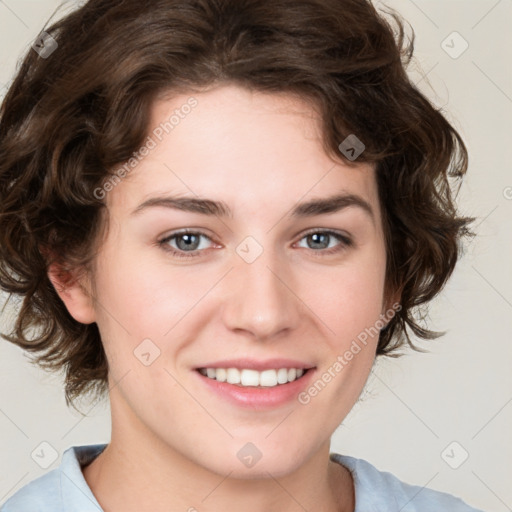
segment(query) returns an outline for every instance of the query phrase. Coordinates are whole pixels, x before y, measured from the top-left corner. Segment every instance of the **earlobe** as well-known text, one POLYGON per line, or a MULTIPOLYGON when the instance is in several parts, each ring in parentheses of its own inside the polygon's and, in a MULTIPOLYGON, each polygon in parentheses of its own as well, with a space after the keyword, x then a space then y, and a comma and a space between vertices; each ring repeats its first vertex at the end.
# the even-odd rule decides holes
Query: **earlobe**
POLYGON ((65 270, 58 263, 52 263, 49 267, 48 272, 48 276, 57 293, 65 305, 68 311, 73 318, 79 322, 85 324, 90 324, 95 322, 95 317, 94 302, 91 294, 83 285, 79 276, 69 271, 65 270))

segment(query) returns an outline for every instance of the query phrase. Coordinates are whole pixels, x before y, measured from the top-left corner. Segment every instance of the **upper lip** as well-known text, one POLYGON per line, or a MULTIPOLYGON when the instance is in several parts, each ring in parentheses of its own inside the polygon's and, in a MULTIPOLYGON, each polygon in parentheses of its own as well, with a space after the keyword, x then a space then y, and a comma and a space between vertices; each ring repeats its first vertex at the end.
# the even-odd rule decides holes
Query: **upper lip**
POLYGON ((242 359, 219 360, 221 361, 209 362, 197 367, 196 369, 203 368, 227 368, 250 369, 261 371, 272 369, 288 368, 305 369, 303 370, 314 368, 314 365, 306 363, 302 361, 294 360, 290 359, 276 358, 264 360, 248 359, 240 358, 242 359))

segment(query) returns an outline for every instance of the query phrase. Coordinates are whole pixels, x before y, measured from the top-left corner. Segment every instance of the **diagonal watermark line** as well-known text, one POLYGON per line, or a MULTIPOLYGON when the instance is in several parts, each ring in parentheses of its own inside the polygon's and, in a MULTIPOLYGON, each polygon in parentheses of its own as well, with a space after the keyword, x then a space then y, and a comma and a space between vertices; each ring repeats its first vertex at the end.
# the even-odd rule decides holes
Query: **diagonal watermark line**
POLYGON ((308 511, 292 494, 275 478, 272 474, 267 471, 267 473, 283 490, 289 495, 291 499, 297 503, 305 512, 309 512, 308 511))
POLYGON ((233 471, 232 469, 213 489, 200 501, 203 502, 220 486, 229 476, 230 476, 233 471))
POLYGON ((440 473, 438 471, 433 477, 424 484, 425 485, 413 495, 399 510, 398 512, 400 512, 412 501, 425 489, 427 485, 429 485, 432 480, 440 473))
POLYGON ((94 301, 95 302, 115 321, 130 337, 131 335, 131 333, 126 329, 124 325, 115 318, 114 315, 112 315, 108 309, 103 306, 95 297, 92 297, 94 301))
POLYGON ((17 487, 19 483, 27 477, 28 474, 29 476, 29 472, 28 472, 16 482, 2 497, 0 500, 1 501, 7 496, 8 496, 11 491, 17 487))
POLYGON ((23 301, 23 297, 16 295, 12 293, 9 293, 6 299, 3 304, 1 311, 0 309, 0 314, 5 312, 8 305, 9 304, 11 304, 11 308, 15 309, 19 308, 23 301))
POLYGON ((13 421, 1 408, 0 411, 15 427, 28 439, 29 439, 29 436, 13 421))
POLYGON ((439 27, 425 12, 412 0, 408 0, 429 20, 436 28, 440 29, 439 28, 439 27))
POLYGON ((505 506, 506 506, 509 511, 512 511, 512 508, 499 497, 482 479, 482 478, 477 475, 473 469, 472 472, 489 491, 505 506))
POLYGON ((88 495, 84 493, 82 489, 77 485, 76 484, 71 477, 68 476, 65 471, 61 470, 61 472, 68 480, 70 482, 75 486, 75 488, 79 490, 100 512, 102 512, 102 510, 88 495))
POLYGON ((166 167, 176 178, 180 180, 187 189, 196 196, 198 195, 191 189, 189 185, 184 182, 172 169, 170 166, 164 163, 164 167, 166 167))
POLYGON ((191 310, 195 308, 200 301, 209 293, 210 293, 213 288, 230 272, 235 267, 231 267, 207 292, 185 313, 163 336, 167 336, 172 329, 188 314, 191 310))
POLYGON ((480 225, 497 209, 499 205, 497 205, 479 222, 475 227, 475 229, 480 225))
POLYGON ((6 95, 9 87, 8 85, 1 82, 0 83, 0 101, 2 101, 6 95))
POLYGON ((272 271, 268 266, 267 264, 267 268, 273 273, 276 278, 280 280, 297 299, 305 306, 321 321, 324 326, 328 329, 335 335, 336 335, 335 331, 330 328, 309 306, 296 294, 295 293, 276 273, 272 271))
POLYGON ((490 422, 496 418, 507 405, 511 402, 512 402, 512 398, 511 398, 482 426, 477 432, 473 435, 472 440, 485 428, 489 425, 490 422))
POLYGON ((266 232, 268 233, 278 225, 295 206, 299 204, 302 198, 308 194, 314 187, 328 175, 337 164, 336 163, 331 166, 331 167, 324 175, 305 192, 287 212, 281 216, 281 218, 266 232))
POLYGON ((498 4, 500 4, 502 0, 498 0, 495 5, 488 10, 471 28, 472 29, 473 29, 483 21, 490 13, 492 11, 496 8, 498 4))
POLYGON ((490 282, 490 281, 483 276, 472 264, 471 266, 492 289, 512 308, 512 303, 509 302, 507 298, 500 293, 490 282))
MULTIPOLYGON (((61 438, 61 440, 65 438, 69 433, 81 423, 100 402, 101 401, 97 401, 82 418, 80 418, 76 424, 71 427, 61 438)), ((109 392, 117 386, 125 377, 131 370, 129 369, 110 389, 109 387, 109 392)))
POLYGON ((488 75, 473 61, 472 60, 473 65, 493 84, 511 103, 512 99, 501 88, 492 78, 488 75))
POLYGON ((88 290, 83 287, 82 286, 82 290, 97 304, 104 310, 107 315, 111 318, 130 336, 132 335, 131 334, 125 326, 104 306, 92 292, 91 290, 88 290))
POLYGON ((88 290, 84 287, 81 287, 83 292, 85 293, 109 315, 126 333, 131 336, 131 333, 119 322, 97 298, 92 292, 92 291, 88 290))
MULTIPOLYGON (((199 198, 198 194, 193 191, 189 185, 185 183, 183 179, 176 174, 167 164, 163 165, 172 173, 173 173, 176 178, 193 194, 198 198, 199 198)), ((220 222, 232 233, 232 232, 231 228, 227 225, 219 215, 215 215, 220 222)))
POLYGON ((265 437, 266 438, 268 438, 283 422, 296 410, 293 410, 285 416, 265 437))
POLYGON ((422 81, 426 79, 431 72, 436 68, 439 63, 439 61, 438 61, 430 68, 428 72, 424 73, 420 79, 415 83, 415 86, 418 86, 422 81))
POLYGON ((14 10, 7 5, 4 0, 0 0, 0 4, 4 5, 28 30, 29 27, 14 10))
POLYGON ((226 432, 231 438, 235 438, 205 407, 186 389, 169 371, 165 368, 164 369, 175 381, 200 407, 226 432))
POLYGON ((439 437, 427 424, 411 407, 398 396, 390 386, 386 383, 376 374, 375 373, 375 377, 381 381, 391 392, 393 394, 394 394, 397 399, 408 409, 435 437, 439 439, 439 437))

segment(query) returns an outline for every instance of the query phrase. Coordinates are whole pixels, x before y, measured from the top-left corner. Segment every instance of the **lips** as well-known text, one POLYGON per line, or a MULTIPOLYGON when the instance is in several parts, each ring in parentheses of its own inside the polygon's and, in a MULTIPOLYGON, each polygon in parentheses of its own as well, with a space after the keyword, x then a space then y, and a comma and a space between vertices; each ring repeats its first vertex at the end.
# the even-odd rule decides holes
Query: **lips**
POLYGON ((261 372, 272 369, 277 370, 282 368, 293 369, 291 368, 306 370, 316 367, 314 364, 298 360, 280 358, 276 358, 264 360, 249 359, 239 359, 223 360, 208 362, 196 367, 196 370, 211 368, 213 369, 222 368, 235 368, 240 370, 247 369, 255 370, 261 372))
POLYGON ((217 381, 240 386, 271 387, 286 384, 302 377, 312 366, 300 361, 285 359, 273 359, 259 361, 252 359, 242 359, 218 361, 211 363, 207 363, 203 366, 197 369, 202 375, 209 378, 217 381))
POLYGON ((243 407, 255 410, 261 410, 283 406, 296 400, 297 396, 308 384, 315 374, 316 367, 312 364, 304 361, 280 358, 263 360, 243 359, 219 360, 205 363, 195 369, 195 373, 206 387, 220 397, 227 400, 238 407, 243 407))

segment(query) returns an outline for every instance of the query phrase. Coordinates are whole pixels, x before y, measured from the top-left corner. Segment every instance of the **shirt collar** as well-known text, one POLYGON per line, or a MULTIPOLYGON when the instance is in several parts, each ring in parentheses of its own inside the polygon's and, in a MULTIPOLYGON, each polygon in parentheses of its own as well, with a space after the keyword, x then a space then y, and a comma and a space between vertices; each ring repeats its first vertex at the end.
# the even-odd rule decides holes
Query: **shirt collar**
POLYGON ((67 449, 63 454, 59 472, 61 493, 63 508, 67 512, 104 512, 93 494, 86 481, 82 472, 81 466, 89 464, 93 460, 106 448, 107 444, 94 444, 96 445, 76 446, 67 449))

